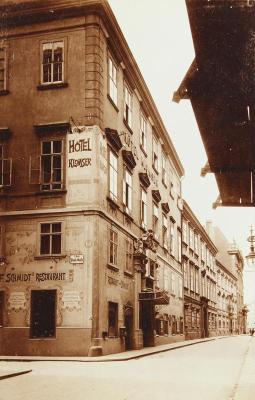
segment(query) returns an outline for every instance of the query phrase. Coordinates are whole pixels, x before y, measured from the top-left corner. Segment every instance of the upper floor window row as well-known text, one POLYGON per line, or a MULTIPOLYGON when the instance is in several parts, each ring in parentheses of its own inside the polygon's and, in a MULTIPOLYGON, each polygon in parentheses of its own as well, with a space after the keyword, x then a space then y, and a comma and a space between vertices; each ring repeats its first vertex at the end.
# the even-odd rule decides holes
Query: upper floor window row
POLYGON ((42 44, 42 54, 41 77, 41 84, 47 84, 62 83, 64 80, 64 41, 62 40, 60 41, 53 41, 42 44))
POLYGON ((5 91, 7 88, 7 57, 6 48, 0 46, 0 92, 5 91))

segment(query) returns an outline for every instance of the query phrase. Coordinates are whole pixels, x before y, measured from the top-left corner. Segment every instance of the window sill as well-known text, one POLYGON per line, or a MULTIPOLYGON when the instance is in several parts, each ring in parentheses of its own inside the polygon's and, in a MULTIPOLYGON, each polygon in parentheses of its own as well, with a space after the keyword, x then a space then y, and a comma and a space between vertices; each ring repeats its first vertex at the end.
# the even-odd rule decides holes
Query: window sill
POLYGON ((45 84, 41 84, 37 86, 37 90, 41 91, 55 89, 59 89, 68 87, 68 83, 67 82, 64 82, 60 83, 55 83, 45 84))
POLYGON ((107 265, 107 269, 108 268, 114 271, 118 272, 119 270, 120 269, 116 266, 110 263, 108 263, 107 265))
POLYGON ((140 229, 144 232, 148 231, 147 230, 147 227, 145 226, 143 222, 142 222, 140 226, 140 229))
POLYGON ((66 255, 62 254, 63 255, 50 255, 46 254, 48 255, 38 255, 34 256, 35 261, 36 260, 47 259, 62 259, 66 258, 66 255))
POLYGON ((153 164, 152 167, 152 168, 157 175, 159 175, 159 171, 157 169, 153 164))
POLYGON ((123 118, 123 122, 125 126, 129 131, 133 136, 133 132, 131 128, 128 124, 128 122, 124 119, 123 118))
POLYGON ((146 158, 147 156, 147 154, 143 146, 141 145, 143 144, 140 144, 140 148, 145 156, 146 158))
POLYGON ((114 101, 108 93, 107 96, 107 97, 109 101, 117 113, 118 111, 119 113, 119 110, 117 106, 114 101))
POLYGON ((128 271, 124 271, 124 275, 129 276, 127 277, 133 278, 133 273, 128 271))
POLYGON ((162 179, 162 183, 165 188, 167 189, 167 185, 165 181, 162 179))
POLYGON ((0 90, 0 96, 5 96, 9 94, 10 92, 7 90, 0 90))
POLYGON ((125 215, 126 219, 130 220, 132 223, 134 221, 133 217, 129 214, 131 213, 127 211, 126 206, 124 206, 123 214, 125 215))
POLYGON ((116 201, 114 200, 109 196, 107 196, 107 200, 110 204, 110 207, 115 210, 120 208, 120 207, 116 201))
POLYGON ((36 337, 34 338, 30 337, 29 340, 33 340, 33 341, 37 340, 37 341, 41 340, 45 341, 45 340, 49 341, 47 340, 56 340, 56 336, 52 337, 36 337))
POLYGON ((66 194, 67 192, 67 190, 63 189, 53 189, 51 190, 43 190, 36 192, 36 195, 51 195, 53 196, 57 194, 66 194))

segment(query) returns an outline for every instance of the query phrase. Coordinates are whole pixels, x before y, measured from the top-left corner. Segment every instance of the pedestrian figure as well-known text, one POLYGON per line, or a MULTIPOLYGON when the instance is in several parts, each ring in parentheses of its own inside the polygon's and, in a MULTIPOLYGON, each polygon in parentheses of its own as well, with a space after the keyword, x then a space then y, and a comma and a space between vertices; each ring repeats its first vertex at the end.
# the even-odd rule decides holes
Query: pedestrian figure
POLYGON ((251 332, 251 336, 255 335, 254 334, 254 329, 252 327, 251 332))

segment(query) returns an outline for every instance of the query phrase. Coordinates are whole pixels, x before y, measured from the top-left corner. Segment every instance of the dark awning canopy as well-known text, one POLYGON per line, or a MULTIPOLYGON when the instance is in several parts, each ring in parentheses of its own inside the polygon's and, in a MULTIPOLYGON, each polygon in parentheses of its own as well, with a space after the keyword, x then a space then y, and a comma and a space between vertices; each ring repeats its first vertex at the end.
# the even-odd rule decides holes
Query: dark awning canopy
POLYGON ((255 172, 255 1, 239 0, 186 0, 187 7, 194 44, 196 57, 178 90, 174 95, 175 102, 188 97, 191 102, 207 154, 211 173, 215 173, 221 199, 216 205, 245 206, 255 206, 255 184, 254 180, 255 172))

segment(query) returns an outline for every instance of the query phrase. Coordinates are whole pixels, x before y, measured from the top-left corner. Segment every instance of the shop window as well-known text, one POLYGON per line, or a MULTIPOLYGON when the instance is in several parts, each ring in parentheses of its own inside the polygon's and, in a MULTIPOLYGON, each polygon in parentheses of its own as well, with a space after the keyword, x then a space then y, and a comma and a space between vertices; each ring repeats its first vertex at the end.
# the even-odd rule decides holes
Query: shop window
POLYGON ((128 212, 126 213, 131 214, 132 210, 132 176, 130 172, 126 169, 124 171, 123 190, 123 203, 125 207, 125 212, 128 212))
POLYGON ((145 118, 143 114, 141 114, 140 117, 140 145, 143 151, 146 153, 147 149, 147 123, 145 118))
POLYGON ((124 86, 124 120, 125 122, 128 126, 130 129, 132 126, 132 97, 131 92, 126 84, 124 86))
POLYGON ((109 261, 108 261, 110 265, 117 266, 117 258, 118 240, 118 235, 116 231, 111 228, 109 231, 109 261))
POLYGON ((118 335, 118 303, 110 302, 108 302, 108 336, 111 337, 117 337, 118 335))
POLYGON ((166 313, 164 316, 163 325, 163 329, 164 335, 168 335, 169 333, 169 325, 168 316, 166 313))
POLYGON ((30 338, 50 338, 55 337, 56 333, 56 290, 31 290, 31 323, 30 338))
POLYGON ((126 264, 125 268, 126 272, 131 273, 132 275, 133 271, 133 241, 128 239, 126 239, 126 264))
POLYGON ((64 40, 55 41, 44 43, 42 45, 42 56, 41 77, 41 84, 53 84, 60 83, 64 82, 64 40))
POLYGON ((177 332, 177 324, 176 317, 174 314, 171 319, 172 323, 172 333, 174 336, 177 332))
POLYGON ((118 158, 113 151, 109 150, 109 194, 111 199, 115 201, 117 201, 118 195, 118 158))
POLYGON ((0 291, 0 327, 4 325, 4 291, 0 291))
POLYGON ((111 99, 117 107, 117 99, 118 95, 117 90, 117 68, 111 57, 109 57, 108 60, 108 87, 109 95, 111 99))
POLYGON ((40 226, 40 255, 60 255, 62 251, 62 223, 60 222, 56 222, 52 223, 41 223, 40 226))
POLYGON ((184 334, 184 324, 183 317, 180 317, 180 334, 184 334))

